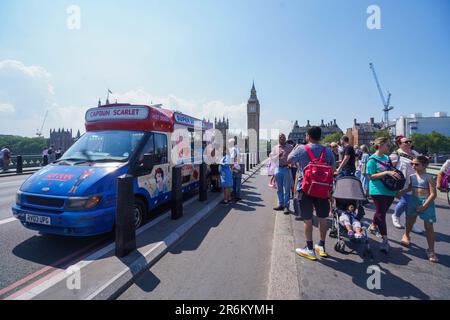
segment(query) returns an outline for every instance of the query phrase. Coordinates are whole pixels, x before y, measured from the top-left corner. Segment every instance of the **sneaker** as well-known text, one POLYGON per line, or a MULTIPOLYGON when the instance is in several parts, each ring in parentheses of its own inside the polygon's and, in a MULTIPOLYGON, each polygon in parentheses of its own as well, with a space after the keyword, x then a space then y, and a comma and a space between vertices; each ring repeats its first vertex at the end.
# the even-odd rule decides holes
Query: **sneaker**
POLYGON ((412 230, 412 232, 419 234, 421 234, 425 231, 424 230, 420 228, 415 225, 413 225, 412 230))
POLYGON ((392 214, 392 222, 394 226, 395 227, 399 229, 403 228, 403 226, 401 225, 399 217, 398 217, 394 214, 392 214))
POLYGON ((273 208, 273 210, 278 211, 283 211, 284 209, 284 207, 280 205, 278 206, 273 208))
POLYGON ((386 254, 388 254, 390 249, 390 245, 389 245, 388 241, 384 240, 383 241, 380 246, 380 251, 386 254))
POLYGON ((288 207, 285 207, 283 211, 284 214, 287 215, 291 213, 288 207))
POLYGON ((298 221, 303 221, 303 218, 299 215, 295 217, 295 220, 298 221))
POLYGON ((310 250, 306 247, 304 248, 298 248, 295 250, 298 255, 302 257, 306 258, 310 260, 315 261, 317 260, 316 254, 315 254, 314 250, 310 250))
POLYGON ((328 257, 328 254, 326 252, 324 247, 317 244, 315 246, 315 250, 316 254, 317 254, 321 257, 328 257))
POLYGON ((378 227, 373 225, 374 224, 371 224, 368 229, 371 234, 376 235, 377 235, 378 231, 378 227))

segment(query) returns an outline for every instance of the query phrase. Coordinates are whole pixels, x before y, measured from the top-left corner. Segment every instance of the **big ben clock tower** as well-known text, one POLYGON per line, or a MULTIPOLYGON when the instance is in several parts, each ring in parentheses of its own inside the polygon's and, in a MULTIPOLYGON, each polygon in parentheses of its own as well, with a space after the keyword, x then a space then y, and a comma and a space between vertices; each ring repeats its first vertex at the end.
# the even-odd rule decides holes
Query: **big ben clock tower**
POLYGON ((260 104, 258 100, 254 83, 253 84, 250 97, 248 101, 247 108, 247 126, 249 141, 249 152, 257 152, 257 158, 258 164, 260 160, 259 155, 259 141, 260 119, 260 104))

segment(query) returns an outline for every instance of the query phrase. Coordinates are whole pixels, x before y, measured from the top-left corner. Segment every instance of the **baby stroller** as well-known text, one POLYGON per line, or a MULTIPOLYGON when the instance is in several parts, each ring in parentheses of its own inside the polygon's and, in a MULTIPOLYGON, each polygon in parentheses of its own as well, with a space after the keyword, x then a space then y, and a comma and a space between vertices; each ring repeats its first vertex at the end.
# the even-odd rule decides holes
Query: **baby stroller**
MULTIPOLYGON (((335 247, 334 247, 337 252, 346 253, 346 247, 345 238, 349 239, 346 228, 340 224, 340 217, 350 203, 357 209, 356 220, 361 221, 365 214, 362 204, 367 200, 363 190, 361 182, 358 178, 351 176, 341 177, 335 180, 335 187, 332 194, 333 200, 333 207, 332 211, 333 213, 332 224, 329 236, 333 238, 338 238, 335 247)), ((368 257, 373 258, 372 252, 370 246, 367 235, 367 226, 365 226, 361 223, 363 237, 358 241, 364 244, 363 257, 368 257)))

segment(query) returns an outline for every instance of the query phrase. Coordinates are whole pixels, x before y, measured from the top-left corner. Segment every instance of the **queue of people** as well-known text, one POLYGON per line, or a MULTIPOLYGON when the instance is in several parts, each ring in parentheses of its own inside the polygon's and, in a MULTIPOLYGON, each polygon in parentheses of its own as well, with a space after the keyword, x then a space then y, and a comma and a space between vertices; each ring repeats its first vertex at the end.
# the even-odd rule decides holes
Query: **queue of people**
POLYGON ((242 200, 241 195, 242 171, 240 161, 240 151, 237 145, 237 139, 228 139, 228 148, 223 149, 223 156, 220 162, 220 174, 221 184, 224 194, 224 199, 221 203, 227 205, 242 200))
MULTIPOLYGON (((327 219, 331 214, 333 179, 349 176, 359 179, 366 196, 373 201, 375 213, 368 229, 371 233, 380 235, 382 239, 379 249, 387 255, 390 251, 386 216, 396 197, 399 200, 392 216, 392 222, 395 228, 404 228, 399 221, 402 214, 406 215, 405 231, 401 241, 402 245, 409 247, 411 243, 411 232, 420 233, 426 232, 428 247, 426 254, 430 262, 439 262, 434 249, 434 232, 433 225, 436 221, 436 216, 434 203, 437 188, 442 191, 449 191, 450 159, 445 163, 439 174, 437 183, 425 172, 430 160, 411 149, 411 140, 402 136, 395 137, 397 148, 392 154, 390 139, 382 137, 376 139, 372 144, 375 152, 370 154, 368 145, 352 146, 348 137, 343 136, 339 142, 324 146, 320 144, 321 134, 321 127, 310 127, 306 135, 306 143, 294 146, 286 141, 285 134, 280 134, 278 144, 271 150, 269 167, 273 172, 274 186, 277 190, 278 203, 274 210, 290 214, 290 189, 294 184, 294 210, 297 220, 303 220, 306 243, 305 247, 296 249, 297 255, 312 260, 317 260, 317 256, 328 257, 325 244, 328 227, 327 219), (313 181, 315 177, 311 170, 313 167, 323 175, 333 176, 330 183, 313 181), (319 243, 313 244, 313 226, 312 222, 313 212, 318 217, 319 243), (416 224, 418 216, 423 220, 425 230, 420 229, 416 224)), ((352 229, 353 222, 345 221, 347 229, 352 229)), ((351 231, 352 235, 358 233, 358 225, 355 232, 351 231)))

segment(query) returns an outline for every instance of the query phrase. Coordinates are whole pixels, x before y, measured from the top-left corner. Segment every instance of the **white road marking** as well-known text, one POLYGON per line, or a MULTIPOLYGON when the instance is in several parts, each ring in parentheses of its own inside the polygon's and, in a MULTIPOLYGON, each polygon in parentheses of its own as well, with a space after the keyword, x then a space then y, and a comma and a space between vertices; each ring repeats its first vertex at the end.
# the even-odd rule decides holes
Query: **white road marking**
POLYGON ((0 225, 6 224, 14 221, 19 220, 13 217, 12 218, 8 218, 3 220, 0 220, 0 225))

